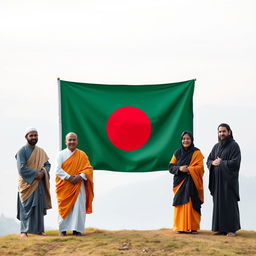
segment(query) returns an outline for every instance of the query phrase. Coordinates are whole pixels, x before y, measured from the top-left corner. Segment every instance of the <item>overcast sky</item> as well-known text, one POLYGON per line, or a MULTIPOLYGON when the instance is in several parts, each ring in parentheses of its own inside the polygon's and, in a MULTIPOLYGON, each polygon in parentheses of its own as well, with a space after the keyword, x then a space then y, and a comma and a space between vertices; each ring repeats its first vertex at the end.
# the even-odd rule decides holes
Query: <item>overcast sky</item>
MULTIPOLYGON (((0 136, 1 146, 0 213, 14 218, 16 214, 17 170, 14 155, 25 142, 24 131, 27 126, 35 126, 39 132, 39 145, 47 151, 52 165, 51 183, 54 208, 45 219, 48 226, 56 226, 57 213, 54 186, 54 173, 56 153, 59 149, 58 100, 57 78, 70 81, 112 84, 144 84, 177 82, 196 78, 194 98, 194 123, 195 145, 200 148, 206 158, 217 139, 216 127, 220 122, 230 123, 235 138, 241 147, 242 155, 241 176, 256 177, 254 158, 256 140, 252 131, 256 130, 255 114, 256 110, 255 90, 256 72, 256 35, 255 31, 256 19, 256 2, 252 0, 213 0, 206 1, 136 0, 109 0, 57 1, 1 0, 0 7, 0 117, 1 131, 0 136)), ((166 172, 135 174, 95 171, 95 218, 90 217, 86 225, 112 229, 123 228, 149 228, 171 227, 172 177, 166 172), (137 217, 123 216, 123 224, 117 225, 114 210, 136 186, 140 186, 141 195, 140 208, 134 211, 140 212, 137 217), (152 199, 148 185, 155 181, 163 186, 164 193, 158 193, 154 201, 159 203, 159 211, 168 211, 160 225, 154 225, 153 212, 150 206, 152 199), (112 195, 119 191, 121 196, 105 205, 107 195, 112 195), (101 212, 104 207, 108 208, 108 214, 101 212)), ((130 200, 120 206, 124 211, 139 205, 137 199, 130 200)), ((205 192, 208 197, 208 170, 205 169, 205 192)), ((211 227, 206 224, 205 228, 211 227)))

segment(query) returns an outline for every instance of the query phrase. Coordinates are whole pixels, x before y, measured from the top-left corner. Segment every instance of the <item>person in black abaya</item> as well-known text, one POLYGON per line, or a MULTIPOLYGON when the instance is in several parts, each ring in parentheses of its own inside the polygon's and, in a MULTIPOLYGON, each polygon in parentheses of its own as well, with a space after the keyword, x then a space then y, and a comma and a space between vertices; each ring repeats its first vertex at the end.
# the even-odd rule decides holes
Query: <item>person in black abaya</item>
POLYGON ((239 172, 241 159, 241 155, 239 146, 233 138, 232 130, 228 124, 223 123, 218 126, 218 138, 219 142, 215 144, 207 160, 207 166, 210 172, 209 177, 209 189, 213 199, 213 206, 212 229, 215 235, 221 235, 234 236, 236 235, 236 231, 240 229, 240 218, 239 214, 238 201, 240 201, 239 192, 239 172))

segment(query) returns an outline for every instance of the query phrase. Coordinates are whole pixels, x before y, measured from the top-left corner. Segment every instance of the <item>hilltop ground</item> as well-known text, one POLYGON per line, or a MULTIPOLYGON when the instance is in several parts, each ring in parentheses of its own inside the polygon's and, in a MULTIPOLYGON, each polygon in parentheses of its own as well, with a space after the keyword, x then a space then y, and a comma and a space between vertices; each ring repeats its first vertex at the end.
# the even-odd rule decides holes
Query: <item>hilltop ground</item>
POLYGON ((11 255, 37 256, 46 255, 52 255, 56 256, 73 254, 75 256, 89 255, 96 256, 138 256, 142 255, 147 256, 196 255, 216 255, 220 256, 243 255, 256 255, 256 232, 252 231, 239 231, 237 237, 213 236, 211 231, 201 231, 198 235, 184 234, 176 234, 169 229, 154 230, 146 231, 131 230, 109 231, 94 229, 87 229, 85 236, 79 237, 74 237, 71 234, 65 237, 59 237, 57 231, 50 231, 46 232, 46 236, 29 235, 29 239, 22 239, 17 235, 9 235, 0 237, 0 256, 11 255))

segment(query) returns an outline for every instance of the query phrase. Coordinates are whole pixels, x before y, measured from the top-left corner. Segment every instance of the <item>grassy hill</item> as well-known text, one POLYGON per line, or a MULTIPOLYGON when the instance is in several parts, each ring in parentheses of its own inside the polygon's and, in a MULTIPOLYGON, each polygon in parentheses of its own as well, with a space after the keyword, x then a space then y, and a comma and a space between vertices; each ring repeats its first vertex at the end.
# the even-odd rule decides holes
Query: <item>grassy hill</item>
POLYGON ((65 237, 59 237, 57 231, 48 231, 45 236, 29 235, 29 239, 22 239, 17 235, 9 235, 0 237, 0 256, 11 255, 37 256, 46 255, 56 255, 54 256, 66 255, 83 256, 81 255, 104 256, 135 256, 139 255, 148 256, 195 255, 216 255, 220 256, 243 255, 256 255, 256 232, 252 231, 239 231, 237 237, 214 236, 210 231, 201 231, 198 235, 184 234, 177 235, 169 229, 154 230, 148 231, 130 231, 125 230, 117 231, 109 231, 94 229, 87 229, 86 235, 81 237, 74 237, 71 234, 65 237))

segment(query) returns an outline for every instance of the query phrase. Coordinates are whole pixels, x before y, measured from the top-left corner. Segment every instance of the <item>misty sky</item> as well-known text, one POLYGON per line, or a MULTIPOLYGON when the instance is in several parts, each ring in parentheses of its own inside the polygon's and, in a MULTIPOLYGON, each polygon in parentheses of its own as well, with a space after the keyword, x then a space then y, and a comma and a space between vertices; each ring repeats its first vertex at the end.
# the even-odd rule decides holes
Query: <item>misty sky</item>
MULTIPOLYGON (((254 153, 255 137, 251 131, 255 131, 256 89, 256 35, 255 31, 256 19, 256 2, 252 0, 171 1, 132 0, 127 1, 117 0, 52 1, 2 0, 0 6, 0 116, 1 131, 0 136, 1 146, 0 213, 14 218, 16 214, 17 170, 14 156, 20 147, 25 144, 24 131, 27 126, 35 126, 39 132, 39 145, 46 150, 52 163, 51 182, 54 207, 46 218, 47 226, 56 227, 57 213, 54 186, 54 173, 56 153, 59 149, 59 130, 57 78, 70 81, 93 83, 118 84, 145 84, 178 82, 196 78, 194 98, 194 125, 195 145, 200 148, 206 159, 217 138, 216 126, 223 121, 229 123, 242 152, 241 176, 255 178, 254 153)), ((166 172, 135 174, 95 171, 95 215, 89 217, 86 226, 114 229, 127 228, 149 228, 171 227, 172 219, 172 177, 166 172), (120 206, 128 214, 122 217, 122 224, 117 224, 118 210, 120 206), (157 213, 152 207, 166 213, 160 222, 155 220, 157 213), (137 195, 131 199, 131 191, 137 191, 137 195), (131 215, 131 208, 136 212, 136 216, 131 215), (155 189, 157 193, 151 193, 155 189)), ((205 228, 210 228, 211 207, 202 218, 205 228)), ((207 189, 208 183, 208 170, 205 168, 205 194, 209 205, 211 200, 207 189)))

